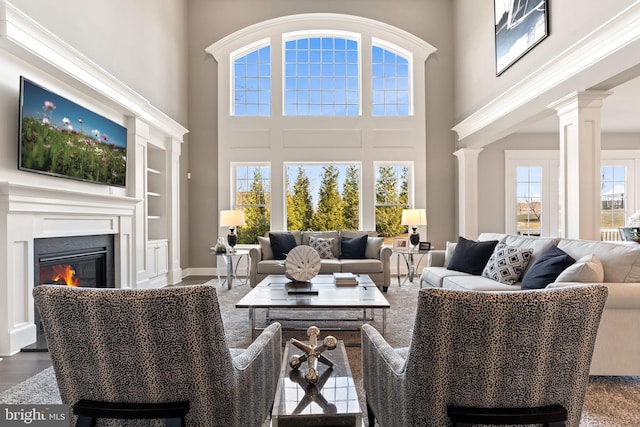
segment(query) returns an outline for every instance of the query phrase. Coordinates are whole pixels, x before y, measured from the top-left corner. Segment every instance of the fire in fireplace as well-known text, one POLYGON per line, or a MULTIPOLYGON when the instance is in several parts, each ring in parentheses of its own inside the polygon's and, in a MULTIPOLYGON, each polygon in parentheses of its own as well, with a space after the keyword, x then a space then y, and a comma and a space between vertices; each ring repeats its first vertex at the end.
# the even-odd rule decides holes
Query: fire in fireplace
MULTIPOLYGON (((35 239, 34 243, 35 286, 44 285, 60 285, 101 288, 115 287, 114 274, 114 244, 113 235, 81 236, 35 239)), ((36 343, 22 349, 22 351, 47 351, 47 346, 43 326, 37 307, 34 308, 34 319, 37 331, 37 338, 36 343)))

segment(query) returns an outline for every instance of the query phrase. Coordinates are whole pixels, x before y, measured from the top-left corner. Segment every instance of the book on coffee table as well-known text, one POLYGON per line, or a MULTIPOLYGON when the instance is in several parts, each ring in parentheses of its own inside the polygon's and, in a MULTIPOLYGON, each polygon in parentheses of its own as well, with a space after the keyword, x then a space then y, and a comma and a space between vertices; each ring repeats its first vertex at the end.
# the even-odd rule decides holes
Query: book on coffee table
POLYGON ((357 278, 353 273, 341 272, 335 272, 337 273, 333 273, 335 285, 357 285, 358 283, 357 278))

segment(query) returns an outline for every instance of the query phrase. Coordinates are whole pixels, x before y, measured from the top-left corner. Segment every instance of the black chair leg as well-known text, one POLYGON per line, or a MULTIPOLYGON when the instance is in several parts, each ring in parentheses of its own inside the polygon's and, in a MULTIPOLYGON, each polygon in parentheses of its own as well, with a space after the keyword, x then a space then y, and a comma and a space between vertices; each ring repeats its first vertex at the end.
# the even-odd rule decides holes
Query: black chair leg
POLYGON ((76 424, 76 427, 95 427, 97 423, 97 419, 95 418, 84 416, 78 416, 76 424))
POLYGON ((182 417, 177 417, 175 418, 167 418, 166 421, 166 427, 185 427, 185 419, 182 417))
POLYGON ((367 399, 366 404, 367 409, 368 425, 370 427, 375 427, 375 417, 373 412, 369 404, 368 400, 367 399))
POLYGON ((449 419, 453 422, 454 426, 468 427, 474 424, 502 425, 541 424, 551 427, 564 427, 568 416, 566 409, 560 405, 551 405, 542 407, 516 408, 483 408, 452 406, 447 406, 447 412, 449 419))
POLYGON ((165 419, 165 423, 166 427, 185 427, 185 417, 189 410, 189 401, 158 403, 137 403, 115 402, 106 402, 85 400, 81 400, 72 406, 74 414, 78 416, 76 427, 95 427, 98 418, 119 419, 165 419))

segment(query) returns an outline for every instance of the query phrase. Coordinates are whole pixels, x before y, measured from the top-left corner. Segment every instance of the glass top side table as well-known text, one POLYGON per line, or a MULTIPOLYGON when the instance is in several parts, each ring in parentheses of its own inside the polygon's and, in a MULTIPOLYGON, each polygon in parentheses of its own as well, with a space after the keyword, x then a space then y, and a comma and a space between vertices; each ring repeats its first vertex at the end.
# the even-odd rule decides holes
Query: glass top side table
POLYGON ((428 250, 419 250, 395 248, 391 252, 397 254, 397 277, 399 286, 401 286, 408 281, 413 283, 415 273, 415 269, 429 252, 428 250), (407 269, 407 274, 403 281, 402 279, 400 269, 400 260, 403 259, 407 269))
POLYGON ((226 281, 228 289, 231 289, 235 277, 241 284, 247 284, 249 279, 250 251, 245 249, 237 249, 231 252, 221 253, 215 253, 215 247, 211 247, 211 254, 216 256, 216 269, 218 281, 221 285, 226 281), (244 280, 238 279, 238 269, 244 257, 246 264, 246 270, 244 280), (226 278, 221 279, 220 271, 221 269, 219 263, 221 258, 222 259, 226 268, 226 278))

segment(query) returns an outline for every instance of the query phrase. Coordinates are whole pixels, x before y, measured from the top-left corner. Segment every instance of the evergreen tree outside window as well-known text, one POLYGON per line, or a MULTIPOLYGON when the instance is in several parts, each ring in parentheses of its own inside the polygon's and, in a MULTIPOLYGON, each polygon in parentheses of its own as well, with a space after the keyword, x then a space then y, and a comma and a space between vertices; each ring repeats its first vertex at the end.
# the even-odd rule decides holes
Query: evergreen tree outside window
POLYGON ((242 209, 245 214, 245 226, 238 228, 238 243, 243 244, 257 243, 257 237, 265 235, 270 229, 270 206, 271 196, 270 167, 262 165, 237 165, 235 168, 236 185, 235 192, 235 197, 236 207, 242 209))
POLYGON ((287 164, 285 168, 286 196, 287 230, 312 230, 319 231, 349 229, 359 229, 360 217, 360 191, 361 185, 359 164, 287 164))
POLYGON ((410 54, 401 55, 381 46, 372 45, 372 116, 407 116, 411 114, 410 89, 410 54))
POLYGON ((359 40, 355 38, 324 36, 306 37, 285 40, 284 63, 284 116, 358 116, 360 112, 360 77, 359 40))
POLYGON ((271 113, 271 75, 270 44, 256 49, 239 57, 233 59, 233 100, 232 111, 234 116, 269 116, 271 113))
POLYGON ((376 229, 383 237, 391 237, 407 233, 407 226, 401 225, 402 210, 410 208, 409 199, 409 178, 410 168, 406 165, 381 165, 376 168, 375 201, 375 215, 376 229))

